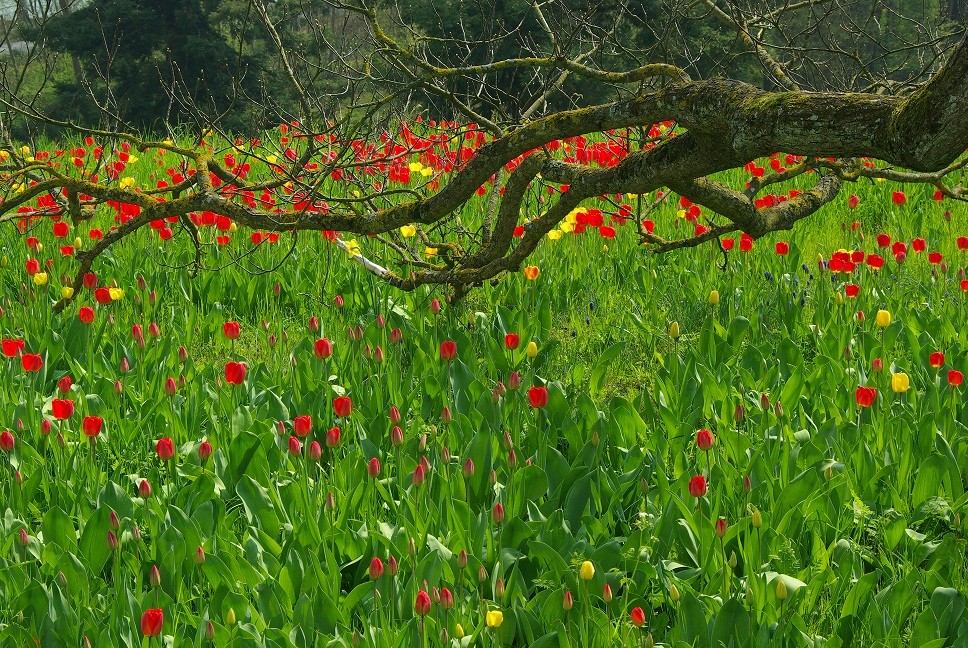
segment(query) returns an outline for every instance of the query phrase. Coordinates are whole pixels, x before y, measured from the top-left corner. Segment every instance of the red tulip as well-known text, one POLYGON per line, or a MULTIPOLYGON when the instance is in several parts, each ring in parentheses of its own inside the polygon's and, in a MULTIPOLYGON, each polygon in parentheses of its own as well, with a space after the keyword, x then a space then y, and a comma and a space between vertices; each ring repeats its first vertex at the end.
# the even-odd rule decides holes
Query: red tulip
POLYGON ((412 477, 412 481, 413 485, 419 487, 424 483, 425 479, 426 470, 424 465, 418 463, 413 472, 412 477))
POLYGON ((573 596, 570 591, 566 590, 563 597, 562 606, 565 611, 570 611, 574 604, 573 596))
POLYGON ((23 340, 15 339, 2 339, 2 352, 5 357, 10 358, 16 357, 18 355, 22 352, 25 346, 25 342, 23 340))
POLYGON ((644 611, 642 607, 636 607, 631 610, 630 615, 631 621, 635 627, 642 627, 645 623, 645 615, 644 611))
POLYGON ((922 238, 917 238, 912 241, 911 245, 912 249, 916 252, 924 252, 926 249, 926 240, 922 238))
POLYGON ((928 255, 928 259, 930 264, 935 265, 941 264, 943 258, 941 252, 930 252, 928 255))
POLYGON ((70 391, 73 384, 70 375, 65 375, 57 382, 58 390, 61 394, 66 394, 70 391))
POLYGON ((494 505, 492 512, 492 518, 494 523, 498 524, 502 523, 505 517, 505 512, 502 504, 499 502, 494 505))
POLYGON ((882 233, 877 235, 877 243, 879 247, 885 248, 891 245, 891 238, 887 233, 882 233))
POLYGON ((424 616, 430 613, 432 604, 430 597, 426 590, 421 589, 417 594, 414 608, 417 615, 424 616))
POLYGON ((845 292, 846 296, 850 298, 854 298, 858 296, 859 292, 859 286, 855 284, 847 284, 845 287, 845 292))
POLYGON ((305 437, 310 434, 312 427, 312 418, 308 415, 303 415, 295 417, 293 426, 296 436, 301 437, 305 437))
POLYGON ((314 345, 314 353, 318 359, 328 359, 332 354, 332 343, 327 338, 317 339, 314 345))
POLYGON ((83 420, 82 428, 85 435, 89 437, 95 437, 100 434, 103 424, 103 420, 101 417, 93 416, 86 416, 83 420))
POLYGON ((752 237, 743 231, 740 240, 740 250, 744 252, 748 252, 752 250, 754 241, 752 237))
POLYGON ((372 478, 378 477, 381 471, 381 465, 379 459, 373 456, 368 463, 367 471, 369 476, 372 478))
POLYGON ((43 357, 39 354, 30 354, 24 353, 21 357, 22 366, 25 372, 38 372, 43 366, 43 357))
POLYGON ((177 383, 173 377, 168 377, 165 382, 164 391, 167 396, 173 396, 177 391, 177 383))
POLYGON ((937 369, 943 367, 945 360, 945 355, 941 352, 934 352, 930 355, 929 362, 932 367, 937 369))
POLYGON ((707 429, 702 429, 697 432, 696 439, 696 443, 698 448, 703 451, 707 451, 711 449, 715 442, 713 434, 707 429))
POLYGON ((902 191, 892 191, 892 200, 893 204, 897 206, 903 206, 906 202, 906 194, 902 191))
POLYGON ((947 376, 948 384, 954 386, 958 386, 963 383, 964 377, 961 371, 955 370, 949 370, 947 376))
POLYGON ((59 399, 55 398, 52 402, 52 414, 56 419, 65 420, 71 417, 74 412, 74 404, 73 400, 67 399, 59 399))
POLYGON ((957 238, 957 246, 959 250, 964 251, 968 250, 968 236, 962 236, 957 238))
POLYGON ((147 609, 144 613, 141 620, 141 626, 142 634, 146 637, 160 636, 162 629, 164 618, 163 610, 156 608, 154 609, 147 609))
POLYGON ((715 523, 715 532, 718 537, 722 539, 725 535, 727 530, 727 525, 726 521, 723 517, 719 517, 715 523))
POLYGON ((532 408, 543 408, 547 405, 548 399, 548 391, 546 387, 540 386, 529 388, 528 395, 529 401, 532 408))
POLYGON ((689 480, 688 489, 691 495, 698 498, 704 496, 707 491, 707 484, 706 479, 703 475, 698 475, 689 480))
POLYGON ((38 260, 34 259, 27 259, 25 267, 28 275, 32 276, 40 272, 40 264, 38 260))
POLYGON ((457 351, 456 342, 448 340, 441 342, 439 352, 440 358, 445 361, 451 361, 456 357, 457 351))
POLYGON ((859 203, 859 197, 855 195, 851 195, 848 200, 848 205, 851 210, 857 207, 859 203))
POLYGON ((82 281, 84 288, 89 290, 94 289, 97 284, 97 275, 94 273, 84 273, 82 281))
POLYGON ((787 255, 789 252, 789 245, 786 241, 781 241, 776 243, 775 249, 777 254, 783 256, 787 255))
POLYGON ((291 456, 300 456, 302 449, 302 445, 298 438, 294 436, 290 436, 288 440, 288 450, 291 456))
POLYGON ((203 462, 207 460, 211 455, 213 451, 213 448, 210 442, 205 439, 200 445, 198 451, 199 458, 203 462))
POLYGON ((399 409, 395 405, 391 405, 389 413, 389 419, 391 423, 395 424, 400 422, 402 418, 399 409))
POLYGON ((95 317, 95 312, 93 308, 89 306, 84 306, 79 309, 78 313, 78 317, 81 322, 85 324, 90 324, 94 321, 95 317))
POLYGON ((334 426, 327 431, 326 436, 326 443, 327 447, 331 448, 336 447, 339 443, 341 435, 340 428, 334 426))
POLYGON ((877 392, 875 388, 869 387, 858 387, 855 394, 857 405, 861 407, 870 407, 873 405, 877 392))
POLYGON ((15 439, 13 435, 10 431, 3 431, 0 435, 0 450, 7 452, 12 451, 15 446, 15 439))
POLYGON ((309 459, 315 462, 320 460, 322 456, 322 448, 318 441, 315 440, 310 443, 309 449, 309 459))
POLYGON ((369 577, 373 580, 377 580, 381 578, 384 574, 384 566, 382 561, 378 557, 374 557, 371 561, 368 572, 369 572, 369 577))
POLYGON ((139 484, 139 494, 141 498, 146 499, 151 496, 151 488, 150 483, 146 479, 142 479, 139 484))
POLYGON ((110 304, 112 300, 110 294, 109 288, 105 287, 100 287, 95 290, 94 295, 96 302, 101 305, 105 305, 110 304))
POLYGON ((160 460, 170 460, 174 455, 174 449, 173 440, 169 437, 165 437, 156 442, 156 452, 160 460))
POLYGON ((225 337, 231 340, 237 339, 240 335, 240 326, 238 322, 232 321, 228 321, 223 326, 223 332, 225 337))
POLYGON ((505 336, 505 345, 506 349, 510 350, 514 350, 518 348, 520 343, 520 336, 517 334, 510 333, 505 336))
POLYGON ((341 418, 345 418, 351 415, 352 411, 352 402, 350 398, 346 396, 342 396, 334 399, 333 404, 334 410, 337 416, 341 418))
POLYGON ((245 363, 231 361, 226 363, 225 368, 225 379, 227 383, 235 385, 240 385, 245 381, 247 371, 245 363))

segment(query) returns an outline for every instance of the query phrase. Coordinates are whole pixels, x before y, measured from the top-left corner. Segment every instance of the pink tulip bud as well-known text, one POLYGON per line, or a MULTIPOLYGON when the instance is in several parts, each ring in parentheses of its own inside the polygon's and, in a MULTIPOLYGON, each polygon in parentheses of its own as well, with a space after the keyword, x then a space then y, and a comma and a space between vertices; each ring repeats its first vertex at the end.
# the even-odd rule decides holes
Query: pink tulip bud
POLYGON ((475 472, 475 465, 472 459, 468 458, 465 462, 463 467, 463 471, 464 477, 469 479, 474 476, 475 472))
POLYGON ((141 498, 146 499, 151 496, 151 487, 149 483, 146 479, 142 479, 139 483, 139 494, 141 498))
POLYGON ((431 303, 430 309, 433 314, 438 314, 441 310, 441 305, 440 301, 436 298, 434 298, 431 303))
POLYGON ((130 370, 130 366, 128 361, 126 357, 121 360, 120 366, 120 370, 122 374, 127 374, 130 370))
POLYGON ((29 542, 29 536, 24 528, 19 529, 19 541, 21 546, 26 547, 29 542))
POLYGON ((151 567, 149 579, 151 587, 156 588, 160 587, 161 583, 161 578, 160 571, 156 564, 151 567))
POLYGON ((315 316, 311 316, 308 323, 309 328, 310 332, 316 332, 319 330, 320 326, 318 318, 315 316))
POLYGON ((322 451, 321 446, 318 441, 314 441, 311 442, 309 450, 309 458, 315 462, 320 460, 322 455, 322 451))
POLYGON ((165 394, 170 397, 175 395, 177 391, 177 385, 173 377, 168 377, 166 380, 164 390, 165 394))
POLYGON ((507 386, 509 390, 514 391, 518 390, 521 385, 521 377, 519 373, 515 371, 511 373, 509 377, 507 386))
POLYGON ((391 431, 391 444, 395 446, 399 446, 403 444, 404 440, 404 434, 402 430, 399 426, 394 426, 391 431))

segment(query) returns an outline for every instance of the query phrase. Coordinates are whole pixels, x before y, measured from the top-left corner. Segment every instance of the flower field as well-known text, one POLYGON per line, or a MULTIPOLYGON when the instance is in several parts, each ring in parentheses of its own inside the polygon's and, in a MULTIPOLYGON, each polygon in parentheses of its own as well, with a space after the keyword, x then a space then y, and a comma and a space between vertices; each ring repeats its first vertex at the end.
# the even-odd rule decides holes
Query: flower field
MULTIPOLYGON (((157 221, 105 251, 75 292, 76 255, 137 214, 122 199, 78 222, 62 216, 52 198, 42 195, 12 212, 0 250, 0 324, 4 369, 0 381, 0 636, 4 646, 852 646, 968 646, 968 523, 968 410, 965 406, 968 210, 928 187, 862 182, 790 232, 756 240, 743 235, 657 256, 639 243, 638 228, 670 237, 704 231, 705 211, 674 194, 607 196, 571 213, 519 270, 451 304, 440 288, 404 292, 387 287, 353 261, 380 259, 381 243, 363 236, 252 232, 207 212, 192 215, 208 254, 206 270, 189 272, 194 249, 178 219, 157 221), (59 314, 52 307, 63 297, 74 300, 59 314)), ((89 140, 25 149, 23 156, 113 178, 119 191, 146 192, 182 183, 191 170, 169 166, 164 148, 144 150, 89 140)), ((485 142, 483 137, 418 135, 404 128, 407 147, 354 144, 389 186, 432 189, 485 142)), ((275 160, 299 155, 287 126, 257 142, 227 143, 216 152, 236 174, 273 173, 275 160)), ((616 139, 561 141, 560 157, 606 167, 624 155, 616 139)), ((735 187, 797 161, 778 154, 722 178, 735 187)), ((298 201, 283 187, 239 201, 298 201)), ((796 178, 763 204, 782 202, 802 187, 796 178)), ((558 185, 531 196, 535 217, 558 185)), ((400 239, 418 245, 415 228, 405 226, 400 239)), ((469 210, 487 205, 487 185, 469 210)), ((335 171, 329 182, 357 187, 335 171)), ((419 245, 428 260, 443 252, 419 245)))

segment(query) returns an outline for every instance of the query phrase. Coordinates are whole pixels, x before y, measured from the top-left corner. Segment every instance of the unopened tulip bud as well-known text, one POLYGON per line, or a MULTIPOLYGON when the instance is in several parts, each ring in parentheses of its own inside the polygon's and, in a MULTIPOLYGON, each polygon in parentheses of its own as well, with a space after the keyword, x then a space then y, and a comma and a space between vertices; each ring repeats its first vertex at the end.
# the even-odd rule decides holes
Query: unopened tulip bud
POLYGON ((215 628, 213 623, 210 619, 206 624, 205 634, 207 641, 214 641, 215 635, 215 628))
POLYGON ((399 568, 398 562, 394 556, 390 556, 387 562, 387 572, 390 577, 394 577, 398 574, 399 568))
POLYGON ((22 485, 24 480, 22 472, 19 469, 15 471, 15 481, 18 485, 22 485))
POLYGON ((160 587, 161 583, 161 577, 160 572, 157 565, 152 565, 150 572, 149 580, 152 588, 156 588, 160 587))
POLYGON ((447 406, 443 406, 441 414, 441 419, 443 424, 449 424, 452 420, 452 414, 450 408, 447 406))
POLYGON ((173 377, 168 377, 165 382, 164 391, 166 395, 170 397, 175 395, 177 391, 177 385, 173 377))
POLYGON ((52 431, 52 427, 51 423, 49 419, 43 419, 41 426, 41 434, 45 436, 49 435, 52 431))
POLYGON ((507 461, 509 468, 513 469, 516 466, 517 458, 515 450, 512 449, 509 453, 507 461))
POLYGON ((146 479, 142 479, 139 483, 139 494, 141 498, 146 499, 151 496, 151 488, 150 484, 146 479))
POLYGON ((125 356, 120 363, 120 370, 122 374, 127 374, 130 370, 130 366, 128 361, 125 356))
POLYGON ((766 411, 770 406, 768 394, 762 392, 760 402, 762 410, 766 411))
POLYGON ((488 578, 488 574, 487 571, 483 565, 481 565, 478 570, 478 578, 481 583, 486 582, 488 578))
POLYGON ((114 390, 117 394, 121 394, 123 391, 123 383, 119 380, 114 382, 114 390))
POLYGON ((157 299, 157 294, 155 290, 152 290, 149 294, 149 304, 152 306, 156 305, 157 299))
POLYGON ((737 423, 743 423, 745 419, 745 411, 742 404, 737 404, 734 413, 734 421, 737 423))
POLYGON ((109 514, 109 526, 112 530, 116 530, 119 528, 120 524, 119 518, 116 512, 112 510, 109 514))
POLYGON ((316 332, 319 330, 320 326, 318 318, 315 316, 310 316, 308 324, 309 330, 312 332, 316 332))
POLYGON ((335 508, 335 500, 333 492, 329 491, 327 495, 325 503, 325 507, 327 511, 333 511, 335 508))
POLYGON ((728 562, 730 568, 735 570, 738 563, 737 555, 736 555, 735 551, 731 551, 730 556, 728 562))
POLYGON ((749 493, 751 490, 751 480, 749 475, 744 475, 743 482, 743 486, 744 492, 749 493))
POLYGON ((141 539, 141 534, 140 529, 136 524, 132 529, 132 538, 138 543, 141 539))
POLYGON ((828 465, 824 470, 825 478, 828 482, 829 481, 833 478, 833 470, 832 466, 828 465))
POLYGON ((236 621, 236 614, 234 608, 230 607, 226 615, 226 625, 230 627, 235 625, 236 621))
POLYGON ((107 536, 107 544, 108 548, 112 551, 117 550, 119 545, 118 539, 113 531, 108 531, 107 536))
POLYGON ((505 584, 502 578, 499 578, 495 586, 495 596, 498 600, 504 597, 505 591, 505 584))
POLYGON ((509 390, 514 391, 518 390, 521 385, 521 377, 519 373, 515 371, 511 373, 509 377, 507 386, 509 390))
POLYGON ((428 438, 426 433, 421 435, 419 440, 418 447, 419 451, 422 452, 426 451, 428 438))
POLYGON ((26 547, 29 542, 29 536, 27 532, 23 527, 19 531, 19 542, 22 547, 26 547))
POLYGON ((496 484, 497 482, 497 474, 496 472, 493 468, 490 472, 490 475, 489 479, 492 486, 496 484))
POLYGON ((451 459, 450 449, 446 446, 441 447, 441 462, 444 464, 449 464, 451 459))
POLYGON ((673 583, 670 588, 670 597, 673 602, 678 602, 680 598, 680 593, 676 585, 673 583))
POLYGON ((778 418, 782 418, 783 414, 783 410, 781 402, 779 400, 774 403, 774 413, 778 418))
POLYGON ((461 549, 459 553, 457 562, 460 569, 466 568, 468 563, 468 555, 465 549, 461 549))
POLYGON ((778 580, 776 588, 776 596, 778 600, 783 601, 787 599, 787 588, 783 580, 778 580))
POLYGON ((876 373, 880 373, 883 369, 883 362, 881 358, 875 358, 872 362, 872 370, 876 373))
POLYGON ((650 490, 650 486, 649 482, 647 478, 643 477, 640 481, 640 485, 643 495, 647 496, 650 490))
POLYGON ((502 437, 502 443, 503 447, 506 451, 510 451, 513 447, 513 441, 508 431, 505 431, 502 437))
POLYGON ((389 339, 392 344, 396 344, 402 341, 403 337, 402 329, 398 328, 392 328, 389 339))
POLYGON ((603 588, 603 592, 602 596, 603 600, 606 604, 611 602, 613 599, 613 594, 612 589, 609 584, 606 583, 603 588))
POLYGON ((762 513, 757 509, 753 511, 752 520, 752 526, 757 529, 762 527, 762 513))
POLYGON ((502 505, 499 501, 493 508, 492 515, 492 519, 494 523, 498 524, 502 523, 505 517, 505 512, 502 505))
POLYGON ((313 440, 311 443, 309 449, 309 456, 310 460, 315 462, 320 461, 322 455, 322 451, 321 446, 318 441, 313 440))
POLYGON ((433 314, 438 314, 441 309, 441 302, 437 298, 433 298, 430 309, 433 314))
POLYGON ((574 603, 573 598, 571 592, 566 590, 563 597, 562 608, 566 611, 570 611, 573 607, 574 603))

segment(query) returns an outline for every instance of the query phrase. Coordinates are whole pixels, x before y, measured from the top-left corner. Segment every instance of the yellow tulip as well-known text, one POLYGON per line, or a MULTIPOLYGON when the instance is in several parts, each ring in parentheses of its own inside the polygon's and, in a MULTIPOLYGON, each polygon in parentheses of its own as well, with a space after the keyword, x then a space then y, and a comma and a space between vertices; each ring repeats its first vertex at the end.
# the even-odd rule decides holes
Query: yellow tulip
POLYGON ((237 232, 238 228, 237 224, 235 222, 231 222, 229 228, 229 233, 233 233, 237 232))
POLYGON ((486 614, 486 624, 488 628, 497 629, 502 625, 503 621, 503 612, 499 610, 492 611, 488 611, 486 614))
POLYGON ((574 223, 568 222, 561 222, 560 227, 561 231, 565 233, 570 233, 574 231, 575 225, 574 223))
POLYGON ((226 625, 231 627, 235 625, 236 621, 236 614, 234 608, 230 607, 227 613, 226 618, 226 625))
POLYGON ((670 336, 673 340, 677 340, 680 335, 680 328, 678 322, 674 321, 670 326, 668 332, 670 336))
POLYGON ((132 187, 135 183, 134 178, 130 177, 125 177, 120 180, 119 185, 122 189, 126 189, 132 187))
POLYGON ((551 240, 559 240, 562 235, 562 231, 559 229, 554 229, 547 232, 547 237, 551 240))
POLYGON ((538 353, 538 347, 534 341, 530 341, 526 348, 526 353, 529 358, 535 358, 538 353))
POLYGON ((8 258, 5 254, 0 260, 0 267, 7 267, 9 260, 8 258))
POLYGON ((716 290, 712 290, 709 294, 709 304, 714 305, 718 305, 720 300, 719 292, 716 290))
POLYGON ((345 250, 348 256, 351 258, 361 255, 361 250, 359 245, 355 239, 349 240, 351 241, 346 242, 346 246, 345 250))
POLYGON ((588 581, 594 578, 595 573, 595 569, 593 563, 587 560, 582 563, 580 570, 580 576, 582 580, 588 581))
POLYGON ((425 248, 425 254, 427 258, 432 258, 436 256, 438 252, 438 248, 430 247, 429 246, 425 248))
POLYGON ((411 172, 419 172, 425 167, 419 162, 412 162, 407 166, 411 172))
POLYGON ((838 292, 836 293, 835 294, 835 303, 838 305, 842 305, 844 301, 844 298, 842 293, 838 292))
POLYGON ((48 284, 48 274, 44 272, 39 272, 33 275, 33 281, 36 285, 41 286, 48 284))
POLYGON ((882 328, 886 328, 891 322, 891 313, 886 310, 879 310, 876 315, 875 321, 878 326, 882 328))
POLYGON ((414 237, 416 233, 416 228, 411 225, 405 225, 400 228, 401 235, 406 238, 414 237))
POLYGON ((73 244, 75 248, 80 248, 83 244, 83 240, 79 237, 75 237, 73 244))
POLYGON ((676 585, 673 583, 670 588, 670 597, 673 602, 678 602, 680 598, 680 593, 676 585))
POLYGON ((429 167, 424 167, 424 168, 420 170, 419 174, 423 177, 429 177, 433 175, 433 169, 429 167))
POLYGON ((762 516, 760 511, 757 509, 753 511, 752 520, 752 526, 755 528, 762 528, 762 516))
POLYGON ((894 393, 903 393, 909 390, 910 384, 909 377, 906 373, 901 372, 893 374, 892 373, 891 382, 892 389, 894 393))
POLYGON ((465 635, 464 629, 463 628, 461 624, 456 624, 455 629, 455 637, 458 639, 462 639, 465 635))
POLYGON ((608 251, 608 247, 607 245, 603 245, 602 251, 603 253, 607 253, 608 251))
POLYGON ((124 297, 124 293, 123 289, 117 288, 112 286, 109 290, 109 294, 112 301, 116 301, 120 300, 124 297))
POLYGON ((778 600, 782 601, 786 600, 787 596, 787 589, 785 584, 783 580, 778 580, 776 587, 776 595, 778 600))
POLYGON ((64 286, 61 290, 61 295, 63 299, 69 299, 73 296, 74 292, 73 288, 69 286, 64 286))

